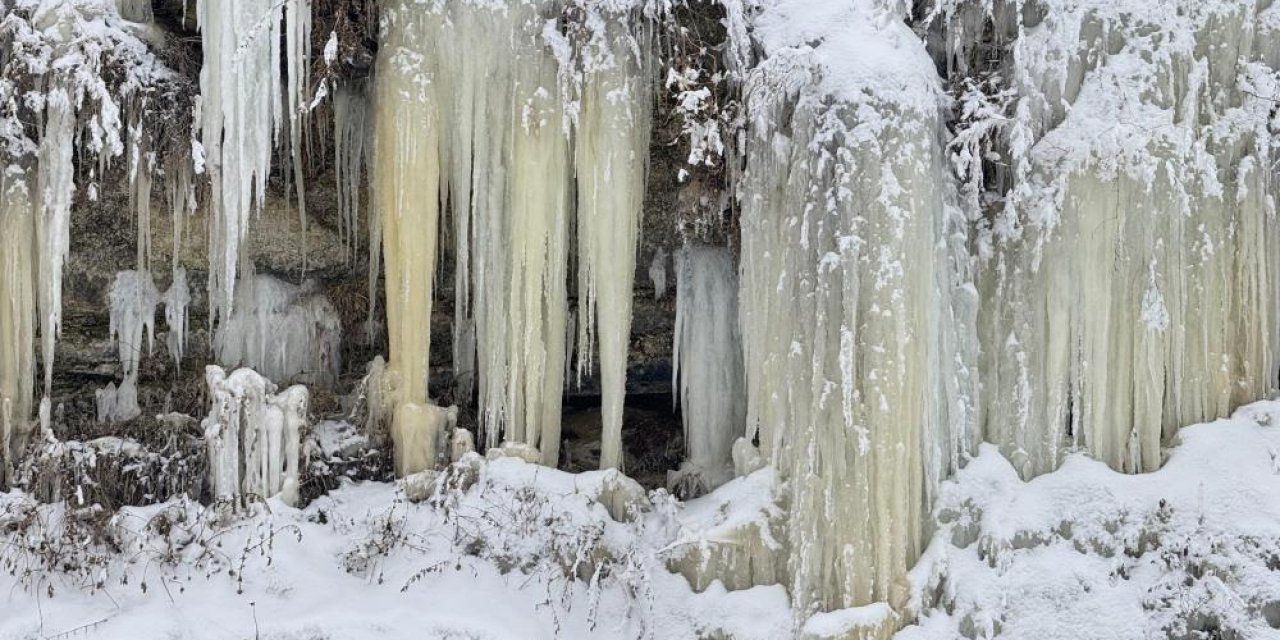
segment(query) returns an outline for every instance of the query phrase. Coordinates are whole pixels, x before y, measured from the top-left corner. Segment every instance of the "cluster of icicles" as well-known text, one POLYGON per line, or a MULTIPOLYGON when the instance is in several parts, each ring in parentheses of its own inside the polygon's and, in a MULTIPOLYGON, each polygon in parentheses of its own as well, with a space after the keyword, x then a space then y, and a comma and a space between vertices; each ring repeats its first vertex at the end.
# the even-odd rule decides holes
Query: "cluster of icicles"
MULTIPOLYGON (((939 2, 925 23, 946 50, 931 54, 888 1, 777 0, 765 3, 725 2, 732 67, 742 78, 748 119, 738 191, 741 231, 739 250, 691 246, 676 252, 676 383, 684 413, 688 460, 675 479, 699 492, 768 465, 787 514, 781 543, 759 526, 704 549, 691 574, 720 573, 729 585, 786 582, 801 621, 818 612, 881 604, 849 619, 846 637, 884 637, 920 603, 908 573, 920 554, 936 487, 984 440, 998 444, 1026 478, 1054 469, 1066 450, 1083 448, 1117 469, 1139 473, 1159 466, 1162 445, 1178 426, 1217 417, 1275 387, 1280 355, 1280 250, 1275 247, 1275 113, 1265 96, 1280 94, 1280 3, 1172 0, 1138 13, 1102 0, 1024 13, 1019 2, 939 2), (955 150, 936 68, 965 69, 985 28, 1012 44, 1002 72, 1018 101, 991 121, 989 148, 955 150), (824 16, 816 34, 789 26, 798 15, 824 16), (992 181, 979 175, 988 163, 1002 168, 992 181), (995 200, 973 195, 994 182, 995 200)), ((563 386, 585 375, 599 375, 603 397, 602 467, 620 467, 622 412, 639 226, 650 134, 654 40, 640 6, 566 0, 385 2, 375 80, 334 88, 334 130, 342 241, 355 251, 366 174, 371 332, 376 330, 373 288, 384 269, 389 363, 375 362, 365 386, 375 428, 391 434, 402 475, 437 465, 458 412, 431 402, 430 330, 438 271, 454 276, 453 375, 463 400, 476 400, 483 448, 505 447, 546 465, 557 464, 563 386)), ((321 297, 253 274, 243 246, 253 212, 263 207, 272 153, 283 144, 298 179, 308 85, 309 4, 296 0, 207 1, 198 8, 205 48, 199 152, 188 168, 166 172, 178 235, 196 172, 209 177, 210 296, 221 359, 257 366, 277 381, 307 371, 336 376, 338 323, 321 297)), ((75 111, 54 83, 33 179, 14 169, 0 173, 0 344, 34 345, 38 319, 48 395, 71 198, 75 111)), ((305 415, 306 391, 276 390, 256 373, 208 370, 216 411, 205 422, 219 496, 297 494, 297 438, 305 415)), ((135 413, 137 359, 157 302, 164 301, 174 353, 181 353, 188 291, 175 261, 173 287, 161 297, 147 272, 150 246, 140 239, 138 268, 113 288, 112 317, 127 380, 99 395, 105 420, 135 413)), ((3 451, 10 456, 32 411, 34 352, 20 348, 0 351, 3 451)), ((140 229, 148 216, 152 154, 130 151, 140 229)), ((649 268, 657 290, 665 289, 665 254, 649 268)))

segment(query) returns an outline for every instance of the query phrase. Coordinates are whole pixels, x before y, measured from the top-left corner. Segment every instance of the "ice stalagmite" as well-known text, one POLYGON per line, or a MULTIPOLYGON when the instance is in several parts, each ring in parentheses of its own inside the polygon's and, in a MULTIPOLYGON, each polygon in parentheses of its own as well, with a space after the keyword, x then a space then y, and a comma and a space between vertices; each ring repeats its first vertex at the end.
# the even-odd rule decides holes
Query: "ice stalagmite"
POLYGON ((238 504, 248 498, 264 499, 278 496, 287 504, 293 505, 298 501, 301 437, 307 426, 307 411, 309 395, 305 387, 297 384, 277 394, 275 385, 250 369, 242 368, 228 374, 219 366, 206 366, 205 376, 212 405, 209 414, 202 423, 208 450, 211 490, 218 499, 231 500, 238 504))
POLYGON ((687 458, 678 475, 682 484, 696 494, 714 488, 733 477, 732 448, 735 441, 744 435, 746 402, 744 387, 741 338, 738 323, 738 281, 735 257, 728 247, 685 247, 675 254, 677 286, 677 310, 674 334, 673 376, 682 410, 687 458))
POLYGON ((1161 444, 1180 426, 1227 415, 1240 403, 1262 397, 1276 386, 1280 249, 1267 239, 1275 236, 1274 110, 1280 55, 1280 13, 1272 3, 1175 1, 1154 3, 1048 2, 1041 11, 1020 15, 1001 3, 965 3, 950 15, 955 65, 969 58, 963 30, 954 26, 968 11, 1001 13, 1011 52, 1001 71, 1017 98, 996 151, 1011 161, 999 188, 1003 204, 988 212, 991 260, 984 265, 982 321, 985 437, 1000 446, 1025 477, 1054 470, 1067 446, 1081 446, 1119 471, 1150 471, 1161 465, 1161 444))
MULTIPOLYGON (((535 447, 547 465, 558 462, 560 403, 564 385, 570 241, 577 206, 581 301, 600 318, 602 347, 609 411, 620 419, 639 206, 643 187, 650 107, 639 45, 615 52, 631 7, 587 7, 551 1, 514 3, 509 7, 465 0, 429 7, 406 1, 385 6, 375 94, 376 130, 374 188, 382 226, 392 374, 401 402, 426 402, 432 289, 439 239, 450 235, 454 245, 438 250, 455 265, 454 368, 461 398, 476 391, 486 446, 511 441, 535 447), (586 20, 567 35, 557 28, 556 18, 579 10, 586 20), (442 220, 450 222, 450 234, 441 231, 442 220)), ((583 334, 583 353, 594 352, 593 332, 583 334)))
POLYGON ((967 431, 958 384, 947 383, 965 357, 942 329, 952 316, 951 291, 965 287, 949 256, 947 236, 956 230, 943 163, 939 81, 923 46, 888 3, 786 0, 769 4, 754 20, 753 37, 766 58, 749 73, 746 85, 749 121, 746 168, 741 187, 741 315, 747 376, 748 430, 777 468, 789 513, 791 595, 801 621, 814 612, 877 604, 876 624, 850 631, 850 637, 886 637, 905 611, 908 595, 906 576, 921 550, 928 486, 963 448, 967 431))

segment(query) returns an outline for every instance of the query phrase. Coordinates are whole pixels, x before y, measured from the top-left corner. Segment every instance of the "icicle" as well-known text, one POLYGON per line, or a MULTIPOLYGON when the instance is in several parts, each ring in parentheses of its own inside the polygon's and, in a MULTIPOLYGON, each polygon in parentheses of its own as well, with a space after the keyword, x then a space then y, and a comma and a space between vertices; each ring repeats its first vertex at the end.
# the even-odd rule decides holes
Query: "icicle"
POLYGON ((371 109, 365 87, 363 82, 340 85, 335 93, 333 102, 334 122, 334 156, 335 178, 339 211, 339 232, 344 250, 352 255, 358 248, 361 188, 364 183, 372 131, 371 109))
MULTIPOLYGON (((636 60, 638 44, 623 37, 625 20, 589 22, 601 41, 592 43, 591 66, 574 59, 572 47, 553 20, 564 7, 550 0, 498 7, 462 1, 428 8, 407 0, 383 8, 384 34, 377 77, 377 157, 374 174, 386 259, 388 318, 393 368, 401 373, 401 402, 425 402, 428 327, 440 212, 451 215, 455 282, 454 367, 460 398, 477 390, 483 441, 489 448, 511 440, 539 450, 546 465, 558 462, 560 405, 566 352, 569 246, 575 185, 581 195, 578 217, 598 221, 579 228, 580 240, 594 258, 581 260, 583 297, 600 301, 600 326, 607 326, 607 396, 615 424, 620 422, 640 198, 643 191, 649 112, 647 67, 636 60), (584 70, 583 109, 578 109, 576 79, 579 66, 584 70), (576 136, 570 126, 577 115, 580 123, 576 136), (582 229, 596 230, 584 239, 582 229)), ((590 324, 595 327, 596 306, 588 303, 590 324)))
POLYGON ((61 335, 62 315, 62 275, 64 262, 69 252, 70 216, 74 190, 74 172, 73 155, 76 121, 73 98, 64 87, 56 86, 48 91, 43 135, 38 154, 37 192, 40 196, 40 213, 37 220, 38 291, 42 363, 44 374, 44 395, 51 395, 56 339, 61 335))
POLYGON ((165 315, 168 332, 166 343, 167 350, 174 359, 176 365, 180 368, 187 344, 188 318, 188 308, 191 302, 191 297, 185 268, 179 266, 174 269, 170 288, 162 295, 162 301, 165 306, 165 315))
POLYGON ((1038 33, 1062 34, 1054 38, 1024 35, 1012 46, 1011 76, 1020 101, 1007 137, 1014 181, 993 228, 992 261, 983 281, 983 378, 986 439, 998 443, 1025 478, 1055 469, 1067 447, 1081 446, 1117 470, 1147 472, 1162 464, 1162 443, 1181 426, 1227 416, 1240 403, 1260 398, 1275 388, 1280 344, 1276 341, 1279 249, 1262 240, 1276 233, 1274 178, 1258 168, 1274 162, 1273 136, 1266 131, 1275 102, 1257 96, 1275 95, 1279 34, 1260 13, 1263 4, 1172 2, 1156 10, 1048 7, 1038 33))
POLYGON ((654 289, 654 296, 655 300, 662 300, 666 293, 667 283, 666 263, 667 257, 666 251, 660 247, 655 253, 648 270, 649 276, 654 289))
POLYGON ((733 477, 732 447, 745 431, 746 398, 744 391, 741 339, 738 327, 738 280, 733 253, 726 247, 686 247, 676 254, 677 284, 677 309, 673 349, 673 388, 677 388, 685 434, 686 461, 668 484, 682 487, 683 495, 698 495, 716 487, 733 477))
MULTIPOLYGON (((954 434, 970 434, 967 414, 955 411, 958 369, 969 357, 942 325, 955 314, 950 293, 968 286, 951 258, 949 194, 941 144, 940 89, 934 66, 920 42, 902 21, 866 2, 832 5, 814 0, 788 3, 790 14, 814 12, 824 17, 815 34, 788 29, 785 11, 767 9, 754 19, 754 45, 767 57, 746 80, 747 114, 754 129, 746 139, 746 167, 740 194, 742 253, 740 297, 748 409, 748 437, 757 436, 762 453, 776 467, 788 510, 790 592, 800 622, 815 612, 884 602, 903 614, 908 598, 906 573, 921 553, 930 482, 942 474, 930 467, 947 463, 947 456, 925 454, 948 446, 954 434)), ((738 462, 744 471, 753 466, 746 439, 738 445, 738 462)), ((891 624, 864 637, 889 637, 891 624)))
MULTIPOLYGON (((245 0, 231 3, 220 0, 197 0, 197 13, 204 51, 204 63, 201 73, 201 143, 205 171, 213 184, 209 206, 209 286, 211 315, 215 320, 228 316, 232 308, 240 251, 253 212, 261 209, 265 200, 273 143, 283 123, 282 102, 287 99, 290 105, 289 122, 291 141, 300 127, 297 106, 306 87, 304 49, 309 48, 310 5, 299 0, 245 0), (286 60, 289 70, 287 91, 280 78, 282 10, 287 29, 286 60)), ((301 165, 295 157, 295 170, 301 165)))
POLYGON ((648 43, 636 42, 622 21, 612 22, 596 37, 606 41, 596 59, 585 75, 578 121, 575 166, 578 180, 579 338, 579 375, 590 370, 594 342, 599 341, 603 426, 600 468, 622 468, 621 437, 639 227, 647 170, 651 94, 648 43))

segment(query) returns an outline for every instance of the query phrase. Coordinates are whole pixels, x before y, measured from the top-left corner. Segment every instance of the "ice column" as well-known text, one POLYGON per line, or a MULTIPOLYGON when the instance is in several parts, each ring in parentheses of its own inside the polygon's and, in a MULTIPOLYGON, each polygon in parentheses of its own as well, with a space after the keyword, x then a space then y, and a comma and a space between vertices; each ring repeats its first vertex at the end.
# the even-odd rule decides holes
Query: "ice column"
POLYGON ((0 345, 4 345, 0 350, 0 487, 7 487, 17 452, 25 446, 34 395, 35 365, 36 305, 35 274, 35 220, 37 212, 31 200, 28 177, 16 165, 0 170, 0 345))
POLYGON ((728 247, 690 246, 676 253, 676 315, 673 356, 673 387, 677 388, 683 419, 687 459, 680 471, 680 482, 698 494, 714 488, 733 477, 732 448, 735 440, 744 435, 746 403, 741 340, 738 322, 738 281, 735 257, 728 247))
POLYGON ((921 552, 927 492, 969 440, 957 370, 966 357, 944 329, 954 315, 950 294, 967 286, 949 258, 949 235, 958 232, 943 163, 939 80, 921 42, 890 10, 869 1, 842 3, 795 0, 755 17, 753 37, 766 58, 747 77, 747 163, 740 194, 742 227, 740 304, 747 378, 748 430, 777 469, 789 510, 791 592, 798 616, 885 601, 894 612, 878 629, 861 631, 865 637, 887 637, 909 599, 906 574, 921 552), (818 34, 793 29, 788 15, 810 15, 818 34))

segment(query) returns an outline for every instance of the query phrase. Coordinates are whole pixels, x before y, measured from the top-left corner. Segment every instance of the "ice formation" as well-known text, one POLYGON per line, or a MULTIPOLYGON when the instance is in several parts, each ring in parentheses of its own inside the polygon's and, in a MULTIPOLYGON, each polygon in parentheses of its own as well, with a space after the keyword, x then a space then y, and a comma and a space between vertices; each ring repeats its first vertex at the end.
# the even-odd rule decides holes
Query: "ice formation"
POLYGON ((965 289, 964 275, 949 256, 957 213, 949 206, 940 117, 943 103, 938 78, 920 40, 892 12, 874 2, 827 3, 810 0, 780 0, 755 17, 751 36, 766 57, 748 75, 745 89, 750 126, 741 194, 742 263, 740 300, 746 371, 748 437, 754 436, 784 482, 789 513, 790 590, 798 615, 885 602, 900 612, 907 603, 906 574, 921 550, 927 493, 966 447, 969 432, 960 385, 961 344, 942 327, 955 324, 951 292, 965 289))
POLYGON ((687 458, 680 471, 681 482, 694 484, 694 493, 701 493, 720 485, 733 476, 732 447, 745 432, 746 403, 741 339, 738 320, 738 281, 735 257, 728 247, 689 246, 676 253, 676 314, 673 351, 673 388, 677 388, 682 411, 687 458))
POLYGON ((600 12, 623 13, 631 9, 544 1, 501 7, 467 0, 429 8, 406 1, 385 6, 375 96, 377 129, 374 190, 382 224, 391 366, 399 378, 399 403, 427 401, 429 327, 438 246, 444 213, 451 219, 455 283, 454 370, 463 398, 477 390, 484 443, 491 447, 508 440, 535 446, 546 464, 558 462, 560 405, 567 348, 568 268, 574 207, 577 211, 580 371, 590 371, 598 326, 607 420, 604 465, 617 466, 638 216, 644 183, 650 109, 647 44, 625 28, 629 21, 607 19, 600 12), (562 33, 553 21, 561 12, 586 17, 562 33))
POLYGON ((137 398, 138 372, 145 340, 148 354, 153 349, 155 328, 155 313, 161 297, 149 272, 129 270, 117 273, 109 294, 110 304, 110 336, 115 341, 124 379, 118 387, 113 383, 96 392, 97 418, 98 422, 117 422, 130 420, 141 414, 137 398))
POLYGON ((0 286, 7 295, 0 316, 0 338, 8 342, 0 359, 0 401, 5 409, 0 421, 0 438, 11 452, 23 446, 31 417, 36 359, 31 350, 38 331, 45 397, 51 392, 56 341, 62 329, 62 268, 68 256, 71 208, 77 192, 77 178, 88 185, 84 192, 92 199, 96 186, 93 182, 114 157, 124 154, 125 123, 147 110, 147 97, 170 73, 158 63, 145 44, 127 30, 113 0, 86 0, 73 3, 5 3, 0 6, 4 27, 0 33, 0 94, 8 96, 0 112, 0 224, 4 225, 4 269, 0 286), (77 176, 74 158, 97 163, 97 169, 77 176))
POLYGON ((286 504, 295 505, 298 501, 301 438, 308 425, 307 414, 309 395, 304 386, 294 385, 277 394, 275 384, 248 368, 237 369, 229 375, 221 367, 210 365, 206 368, 205 377, 211 399, 210 414, 201 422, 208 448, 211 488, 217 498, 239 503, 249 498, 264 499, 279 496, 286 504))
POLYGON ((310 3, 299 0, 247 0, 241 1, 197 0, 196 15, 203 43, 204 63, 201 72, 201 145, 205 170, 212 185, 209 203, 209 288, 211 316, 220 320, 231 313, 241 249, 253 213, 263 207, 275 142, 281 128, 288 125, 294 169, 299 172, 300 105, 306 103, 307 67, 310 37, 310 3), (289 72, 282 77, 282 57, 289 72), (283 53, 280 43, 287 40, 283 53), (282 113, 287 102, 289 113, 282 113))
POLYGON ((1207 2, 1178 0, 1158 3, 1049 2, 1042 12, 1020 16, 1003 2, 946 4, 949 65, 968 65, 982 15, 995 15, 999 38, 1016 38, 1000 71, 1018 100, 1000 119, 998 143, 981 151, 1010 159, 996 180, 997 204, 986 211, 990 260, 982 271, 983 408, 986 440, 999 444, 1025 478, 1054 469, 1066 447, 1083 447, 1119 471, 1150 471, 1161 465, 1161 446, 1179 426, 1223 416, 1240 403, 1262 397, 1276 386, 1280 249, 1265 239, 1275 234, 1274 117, 1280 62, 1280 13, 1268 2, 1207 2))
POLYGON ((217 328, 213 343, 215 358, 226 367, 250 367, 278 384, 304 383, 329 387, 336 381, 341 362, 342 322, 333 306, 322 292, 316 291, 312 281, 298 286, 267 275, 249 273, 238 283, 234 310, 217 328))

